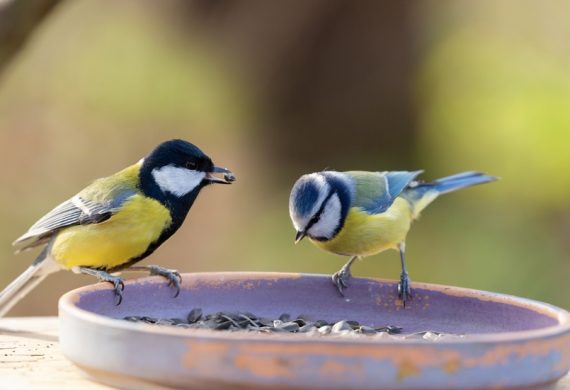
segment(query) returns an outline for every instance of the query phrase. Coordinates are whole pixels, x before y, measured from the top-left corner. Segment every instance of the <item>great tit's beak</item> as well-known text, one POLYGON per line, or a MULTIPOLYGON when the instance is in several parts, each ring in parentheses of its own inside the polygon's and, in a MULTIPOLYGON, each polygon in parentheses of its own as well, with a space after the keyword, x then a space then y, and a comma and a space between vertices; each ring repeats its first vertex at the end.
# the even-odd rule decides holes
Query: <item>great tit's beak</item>
POLYGON ((225 168, 219 167, 213 167, 211 171, 207 173, 205 178, 209 183, 222 184, 230 184, 236 180, 235 175, 229 170, 225 168), (223 173, 223 178, 220 178, 214 175, 216 173, 223 173))
POLYGON ((296 234, 295 239, 295 244, 299 243, 306 235, 306 233, 302 231, 298 231, 296 234))

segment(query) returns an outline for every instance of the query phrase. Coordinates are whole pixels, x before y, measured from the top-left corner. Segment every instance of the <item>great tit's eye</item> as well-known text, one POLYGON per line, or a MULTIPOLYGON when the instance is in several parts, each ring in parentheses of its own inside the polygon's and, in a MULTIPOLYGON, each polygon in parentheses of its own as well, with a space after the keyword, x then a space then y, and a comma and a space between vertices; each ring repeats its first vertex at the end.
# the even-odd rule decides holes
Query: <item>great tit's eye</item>
POLYGON ((195 170, 197 165, 196 164, 196 163, 191 161, 187 161, 186 163, 185 161, 185 167, 192 170, 195 170))

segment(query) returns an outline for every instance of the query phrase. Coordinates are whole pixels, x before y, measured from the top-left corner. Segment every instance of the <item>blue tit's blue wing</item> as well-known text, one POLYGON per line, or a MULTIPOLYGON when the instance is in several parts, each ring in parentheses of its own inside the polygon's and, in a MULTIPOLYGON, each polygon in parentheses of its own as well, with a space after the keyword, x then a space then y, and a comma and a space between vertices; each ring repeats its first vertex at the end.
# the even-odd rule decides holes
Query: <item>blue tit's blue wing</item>
POLYGON ((371 214, 377 214, 386 211, 407 186, 423 171, 403 171, 381 172, 350 171, 346 173, 353 178, 355 186, 355 194, 352 206, 361 208, 365 211, 371 214))
POLYGON ((16 240, 12 245, 21 246, 20 251, 40 245, 48 241, 59 229, 70 226, 99 223, 108 219, 119 210, 124 201, 136 194, 136 191, 129 189, 122 189, 113 192, 104 199, 95 201, 85 198, 86 193, 82 192, 68 200, 60 204, 41 218, 29 228, 27 232, 16 240))

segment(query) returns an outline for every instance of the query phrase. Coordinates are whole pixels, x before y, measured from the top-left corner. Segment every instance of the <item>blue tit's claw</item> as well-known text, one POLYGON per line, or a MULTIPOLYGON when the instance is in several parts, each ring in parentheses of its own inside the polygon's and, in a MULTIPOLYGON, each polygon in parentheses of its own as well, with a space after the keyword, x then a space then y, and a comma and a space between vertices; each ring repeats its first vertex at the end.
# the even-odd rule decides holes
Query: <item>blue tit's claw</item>
POLYGON ((336 287, 339 293, 343 298, 344 296, 343 288, 345 288, 346 287, 343 282, 341 282, 338 276, 338 273, 334 273, 331 278, 333 283, 336 287))
POLYGON ((407 302, 412 298, 411 289, 410 285, 411 283, 409 276, 407 273, 402 273, 400 277, 400 282, 398 285, 398 294, 399 298, 403 301, 404 308, 406 306, 406 302, 407 302))
POLYGON ((155 275, 165 277, 168 281, 168 287, 174 287, 175 291, 174 298, 178 297, 181 288, 180 287, 182 281, 182 277, 178 271, 161 267, 155 265, 149 266, 150 272, 151 275, 155 275))
POLYGON ((350 268, 343 267, 343 268, 334 274, 333 274, 331 279, 332 279, 333 284, 336 286, 338 291, 339 291, 340 295, 344 297, 344 291, 348 286, 348 282, 352 276, 350 270, 350 268))

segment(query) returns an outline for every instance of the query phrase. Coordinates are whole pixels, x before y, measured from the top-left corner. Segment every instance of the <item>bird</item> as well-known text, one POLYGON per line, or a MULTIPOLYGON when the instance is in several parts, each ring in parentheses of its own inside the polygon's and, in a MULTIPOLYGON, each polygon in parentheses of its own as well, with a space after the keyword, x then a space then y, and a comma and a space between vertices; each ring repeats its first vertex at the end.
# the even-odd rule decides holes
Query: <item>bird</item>
POLYGON ((110 176, 97 179, 74 196, 60 204, 41 218, 12 244, 20 249, 16 253, 43 245, 43 250, 28 268, 0 293, 0 316, 4 315, 22 298, 50 274, 60 270, 70 270, 76 273, 90 275, 113 285, 116 305, 120 304, 123 298, 124 282, 116 273, 123 270, 144 271, 165 277, 176 290, 174 297, 179 294, 181 278, 177 271, 153 265, 143 266, 133 265, 150 255, 179 229, 201 190, 211 184, 229 184, 236 180, 231 170, 215 166, 210 157, 192 143, 177 138, 160 143, 145 158, 110 176), (215 175, 223 173, 223 178, 215 175))
POLYGON ((405 260, 406 237, 413 221, 419 217, 421 212, 440 195, 475 185, 494 181, 498 178, 474 171, 465 172, 427 182, 416 179, 424 170, 408 171, 352 171, 342 172, 326 170, 320 172, 305 174, 296 181, 291 190, 289 201, 290 218, 296 231, 295 244, 307 236, 313 244, 322 249, 335 254, 350 257, 347 263, 332 276, 332 281, 342 297, 351 277, 351 267, 357 259, 373 255, 389 249, 399 250, 401 269, 400 279, 397 287, 398 297, 403 301, 404 307, 411 297, 410 279, 405 260))

